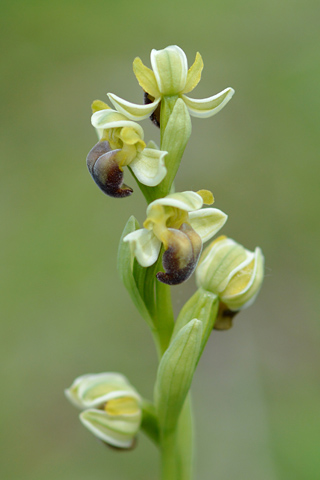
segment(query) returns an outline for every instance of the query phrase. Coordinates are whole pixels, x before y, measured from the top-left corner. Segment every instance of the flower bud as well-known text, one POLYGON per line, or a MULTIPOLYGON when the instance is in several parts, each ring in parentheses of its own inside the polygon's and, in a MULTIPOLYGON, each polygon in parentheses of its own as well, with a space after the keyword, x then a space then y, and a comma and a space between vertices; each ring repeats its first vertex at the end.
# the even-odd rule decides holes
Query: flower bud
POLYGON ((213 242, 204 251, 200 259, 196 272, 196 280, 198 286, 218 295, 221 301, 232 313, 251 305, 255 299, 259 291, 262 284, 264 272, 264 257, 260 248, 258 246, 253 253, 233 240, 223 236, 221 236, 213 242))
POLYGON ((83 410, 80 416, 80 421, 87 428, 97 437, 108 444, 114 447, 128 449, 134 445, 135 436, 140 428, 142 414, 141 405, 142 399, 124 376, 117 373, 102 373, 98 374, 89 374, 78 377, 73 383, 70 388, 65 390, 66 397, 77 407, 83 410))

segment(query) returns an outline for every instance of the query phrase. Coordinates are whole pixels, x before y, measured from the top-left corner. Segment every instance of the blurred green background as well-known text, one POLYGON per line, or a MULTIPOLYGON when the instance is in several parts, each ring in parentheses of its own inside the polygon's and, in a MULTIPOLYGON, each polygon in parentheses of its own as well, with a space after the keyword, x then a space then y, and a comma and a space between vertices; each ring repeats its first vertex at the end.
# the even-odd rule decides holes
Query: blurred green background
MULTIPOLYGON (((144 1, 5 1, 1 8, 1 217, 3 226, 1 236, 1 371, 2 375, 0 429, 2 458, 0 465, 1 480, 156 480, 158 476, 158 452, 141 433, 136 450, 121 454, 105 448, 79 424, 76 410, 64 399, 63 392, 79 374, 117 370, 125 374, 144 396, 151 397, 157 362, 150 334, 132 305, 116 273, 117 244, 125 222, 133 212, 141 222, 145 216, 145 203, 137 188, 131 199, 117 200, 106 197, 96 187, 87 172, 84 158, 97 139, 90 123, 90 104, 95 97, 105 100, 107 91, 139 103, 143 96, 132 72, 132 61, 138 54, 148 66, 150 51, 175 43, 184 49, 191 65, 198 50, 206 63, 202 79, 192 96, 200 98, 214 94, 231 85, 237 93, 223 112, 207 120, 193 119, 193 132, 176 181, 177 190, 213 189, 217 206, 230 215, 223 232, 250 248, 261 245, 266 257, 266 276, 263 290, 254 306, 237 317, 233 330, 212 334, 196 374, 193 386, 197 441, 196 480, 316 480, 320 478, 319 291, 319 81, 319 2, 314 0, 247 1, 226 0, 144 1)), ((194 280, 173 289, 176 312, 194 289, 194 280)), ((147 139, 158 140, 158 130, 147 120, 143 122, 147 139)), ((126 182, 135 186, 127 171, 126 182)))

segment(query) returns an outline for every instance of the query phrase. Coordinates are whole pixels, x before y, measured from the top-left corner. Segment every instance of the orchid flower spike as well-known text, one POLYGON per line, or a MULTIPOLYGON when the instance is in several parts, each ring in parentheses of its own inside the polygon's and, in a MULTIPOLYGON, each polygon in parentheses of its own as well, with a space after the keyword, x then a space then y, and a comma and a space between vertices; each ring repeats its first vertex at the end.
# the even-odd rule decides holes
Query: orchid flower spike
POLYGON ((110 196, 119 198, 131 195, 132 189, 123 183, 123 168, 129 165, 138 180, 143 184, 149 186, 154 186, 159 184, 163 179, 167 172, 164 159, 167 152, 158 150, 157 148, 147 148, 144 138, 144 133, 142 127, 138 124, 130 120, 124 115, 110 108, 104 103, 100 101, 95 101, 92 106, 94 112, 91 119, 92 125, 96 128, 99 138, 99 142, 92 148, 87 157, 87 164, 89 171, 97 185, 101 188, 103 192, 110 196))
POLYGON ((197 52, 194 64, 188 69, 188 65, 186 56, 182 49, 174 45, 161 50, 157 50, 153 49, 151 53, 151 60, 152 70, 145 66, 139 57, 134 60, 133 65, 134 74, 145 93, 145 105, 139 105, 131 103, 111 93, 108 94, 109 99, 117 110, 123 113, 131 120, 139 121, 150 116, 157 123, 160 121, 155 111, 159 111, 159 107, 162 97, 167 96, 178 96, 183 100, 190 114, 195 117, 206 118, 215 115, 227 104, 234 94, 234 90, 229 87, 217 94, 204 99, 195 99, 187 97, 185 94, 190 92, 196 87, 200 80, 203 67, 203 63, 201 55, 197 52))
POLYGON ((147 209, 147 217, 143 225, 144 227, 133 232, 124 237, 124 242, 130 242, 133 251, 139 264, 144 267, 149 267, 157 261, 162 243, 165 250, 162 261, 165 272, 158 272, 157 277, 161 282, 171 285, 180 284, 190 277, 196 266, 202 250, 202 244, 211 238, 217 233, 227 220, 227 215, 218 209, 212 208, 201 209, 204 203, 209 205, 213 203, 213 194, 206 190, 202 190, 197 193, 190 191, 171 194, 150 203, 147 209))
POLYGON ((142 415, 141 402, 141 398, 125 377, 117 373, 101 373, 99 374, 89 374, 78 377, 69 388, 65 390, 66 397, 77 407, 83 410, 80 416, 80 420, 85 427, 89 430, 97 437, 111 446, 123 449, 133 448, 135 437, 140 427, 142 415))
MULTIPOLYGON (((222 235, 214 241, 204 251, 200 259, 196 272, 196 280, 198 286, 219 296, 222 306, 220 310, 221 315, 225 317, 225 323, 232 320, 232 312, 236 312, 250 306, 254 301, 258 294, 262 284, 264 275, 264 257, 260 248, 258 246, 253 253, 233 240, 222 235)), ((219 329, 225 329, 221 325, 219 329)))

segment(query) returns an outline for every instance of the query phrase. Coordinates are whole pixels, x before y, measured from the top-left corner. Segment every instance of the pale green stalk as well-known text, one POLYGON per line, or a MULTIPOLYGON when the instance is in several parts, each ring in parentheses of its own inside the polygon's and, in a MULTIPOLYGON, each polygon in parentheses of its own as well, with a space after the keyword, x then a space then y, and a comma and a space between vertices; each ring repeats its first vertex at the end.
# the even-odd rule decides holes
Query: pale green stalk
MULTIPOLYGON (((161 431, 160 449, 161 447, 162 475, 162 480, 192 480, 193 446, 193 437, 192 433, 193 417, 191 404, 188 398, 182 411, 177 428, 174 432, 166 433, 161 431)), ((175 152, 169 151, 166 160, 168 171, 170 171, 170 166, 174 165, 173 170, 171 167, 171 175, 167 175, 163 181, 157 188, 157 196, 164 196, 169 193, 176 174, 186 145, 191 132, 191 122, 187 127, 190 130, 180 143, 178 138, 176 143, 181 145, 180 149, 175 152)), ((172 306, 170 292, 170 287, 157 281, 156 286, 158 306, 160 315, 159 320, 164 325, 171 324, 172 312, 172 306)), ((165 131, 178 98, 176 95, 172 97, 164 97, 161 102, 160 125, 160 139, 161 137, 160 149, 166 150, 168 147, 168 140, 166 141, 165 131)), ((167 337, 168 330, 162 327, 160 335, 162 338, 162 345, 167 347, 168 335, 167 337)), ((172 129, 174 136, 180 135, 176 129, 172 129)))
POLYGON ((176 431, 175 431, 165 435, 161 438, 160 449, 161 447, 161 459, 162 463, 161 467, 162 475, 162 480, 183 480, 180 474, 179 461, 179 453, 177 447, 176 431))
POLYGON ((179 457, 178 459, 179 465, 180 476, 181 480, 192 480, 193 476, 194 454, 194 437, 193 433, 194 427, 194 417, 192 407, 191 397, 190 392, 187 397, 179 419, 177 435, 177 446, 179 457))
MULTIPOLYGON (((193 458, 193 419, 190 396, 188 395, 181 413, 178 424, 175 430, 171 432, 160 432, 159 445, 161 453, 161 471, 163 480, 192 480, 193 458)), ((168 347, 174 326, 171 300, 170 287, 159 282, 156 282, 156 304, 155 308, 159 327, 153 331, 153 335, 158 353, 159 361, 168 347)), ((148 431, 142 426, 148 436, 155 442, 155 433, 150 427, 151 421, 146 421, 148 431)), ((148 409, 152 407, 147 405, 148 409)))

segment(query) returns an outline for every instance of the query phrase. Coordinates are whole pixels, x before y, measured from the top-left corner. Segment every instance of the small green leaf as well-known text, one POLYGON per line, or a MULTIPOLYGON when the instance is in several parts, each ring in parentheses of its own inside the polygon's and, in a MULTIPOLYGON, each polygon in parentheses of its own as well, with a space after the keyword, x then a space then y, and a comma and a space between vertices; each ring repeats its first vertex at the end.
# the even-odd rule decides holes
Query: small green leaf
POLYGON ((212 330, 217 316, 219 304, 219 300, 216 295, 201 288, 199 288, 191 298, 186 303, 181 310, 176 322, 172 337, 173 340, 178 333, 191 319, 196 318, 202 322, 202 331, 201 348, 198 361, 199 361, 212 330))
POLYGON ((158 414, 159 424, 163 432, 169 432, 174 430, 177 424, 181 410, 190 387, 195 369, 198 360, 201 347, 202 329, 202 322, 196 319, 193 319, 181 329, 172 342, 163 356, 159 365, 155 389, 155 400, 158 414))

